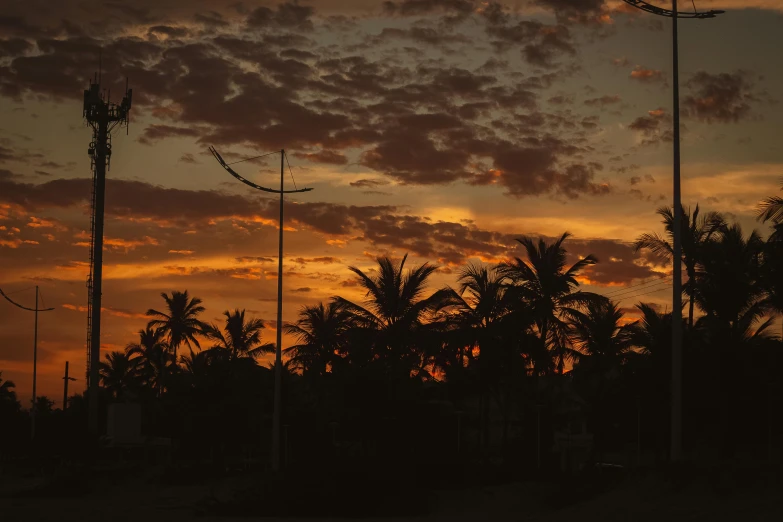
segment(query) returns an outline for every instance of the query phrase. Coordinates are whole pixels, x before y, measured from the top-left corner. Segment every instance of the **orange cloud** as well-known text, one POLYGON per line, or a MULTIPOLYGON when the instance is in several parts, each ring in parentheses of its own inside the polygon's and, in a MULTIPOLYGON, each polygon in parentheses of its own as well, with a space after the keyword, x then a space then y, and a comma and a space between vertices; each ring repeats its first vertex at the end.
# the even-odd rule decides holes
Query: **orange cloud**
POLYGON ((28 240, 23 240, 16 238, 8 240, 4 239, 0 239, 0 246, 3 246, 15 249, 24 244, 38 245, 39 243, 38 241, 28 240))
MULTIPOLYGON (((137 319, 146 319, 147 317, 145 314, 132 312, 127 310, 108 307, 102 307, 101 311, 106 314, 122 318, 137 319)), ((86 313, 88 310, 87 306, 67 304, 62 304, 62 308, 83 313, 86 313)))
POLYGON ((645 82, 652 82, 661 81, 665 80, 663 71, 650 69, 637 65, 631 73, 629 77, 645 82))
MULTIPOLYGON (((121 250, 127 252, 141 246, 154 246, 159 245, 159 242, 154 238, 146 236, 139 240, 129 240, 118 238, 104 238, 104 250, 121 250)), ((73 246, 86 247, 90 246, 89 242, 82 241, 82 242, 73 243, 73 246)))
POLYGON ((42 218, 38 218, 34 216, 29 216, 30 221, 26 225, 27 227, 36 228, 53 228, 60 231, 67 231, 68 228, 55 220, 51 219, 42 218))

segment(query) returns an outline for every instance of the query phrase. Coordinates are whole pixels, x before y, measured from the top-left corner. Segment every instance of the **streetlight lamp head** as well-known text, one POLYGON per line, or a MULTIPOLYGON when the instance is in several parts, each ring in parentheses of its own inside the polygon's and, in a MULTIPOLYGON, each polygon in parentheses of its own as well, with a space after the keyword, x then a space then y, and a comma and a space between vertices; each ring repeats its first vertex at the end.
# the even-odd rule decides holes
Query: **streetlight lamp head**
POLYGON ((719 10, 714 10, 702 12, 695 11, 693 12, 671 10, 651 4, 644 0, 624 0, 624 2, 636 8, 657 15, 672 18, 680 18, 701 19, 714 18, 718 15, 725 13, 725 11, 719 10))

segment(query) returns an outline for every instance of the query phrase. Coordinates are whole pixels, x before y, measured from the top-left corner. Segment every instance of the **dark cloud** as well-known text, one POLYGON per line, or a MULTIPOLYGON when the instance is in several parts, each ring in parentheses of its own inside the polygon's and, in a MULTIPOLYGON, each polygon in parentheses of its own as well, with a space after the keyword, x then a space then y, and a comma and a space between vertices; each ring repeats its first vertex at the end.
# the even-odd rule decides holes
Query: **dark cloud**
POLYGON ((405 16, 414 16, 428 14, 435 12, 442 12, 466 16, 474 12, 477 7, 478 2, 474 0, 401 0, 397 1, 386 1, 383 5, 387 13, 405 16))
POLYGON ((236 257, 236 261, 240 263, 270 263, 276 260, 270 257, 256 257, 244 256, 242 257, 236 257))
POLYGON ((644 279, 657 274, 642 255, 636 252, 632 244, 612 239, 585 239, 573 238, 566 242, 570 262, 575 262, 581 257, 592 253, 600 262, 586 270, 586 278, 591 283, 601 285, 610 285, 627 284, 640 279, 644 279))
POLYGON ((533 0, 533 3, 550 9, 554 11, 577 12, 599 12, 604 6, 606 0, 533 0))
MULTIPOLYGON (((561 143, 579 144, 584 132, 597 127, 597 118, 578 115, 539 112, 537 89, 547 89, 577 69, 570 67, 514 79, 502 60, 494 59, 475 71, 429 62, 410 63, 382 58, 373 61, 368 53, 348 54, 338 48, 322 49, 295 31, 316 22, 310 7, 288 2, 273 8, 263 7, 241 14, 251 26, 283 28, 238 36, 217 33, 183 36, 179 26, 157 19, 142 31, 172 37, 157 39, 123 37, 111 40, 85 37, 39 39, 40 56, 17 56, 0 69, 0 92, 19 98, 26 95, 79 98, 90 73, 82 65, 91 62, 103 48, 104 79, 118 89, 127 74, 135 91, 134 106, 152 120, 137 139, 147 145, 169 138, 189 138, 202 145, 228 146, 243 145, 263 151, 281 149, 298 150, 295 156, 322 164, 348 165, 347 151, 358 154, 359 163, 404 184, 435 184, 459 181, 477 184, 497 182, 515 196, 554 193, 574 196, 581 186, 588 195, 604 191, 592 179, 597 169, 584 159, 588 149, 561 143), (511 155, 530 159, 531 167, 510 167, 507 160, 511 155), (549 136, 558 135, 558 144, 549 136)), ((530 62, 548 66, 556 62, 558 56, 575 52, 568 27, 520 19, 516 14, 493 3, 484 9, 474 2, 396 2, 394 9, 399 15, 420 12, 474 12, 494 43, 519 47, 530 62)), ((444 41, 454 28, 415 24, 408 36, 432 42, 444 41)), ((190 164, 196 159, 186 155, 180 160, 190 164)))
POLYGON ((230 25, 219 12, 213 11, 208 12, 200 13, 196 13, 194 16, 194 20, 202 24, 207 27, 212 28, 220 28, 230 25))
POLYGON ((754 92, 754 85, 749 73, 740 71, 733 73, 710 74, 702 71, 697 73, 686 84, 692 93, 683 99, 684 113, 689 117, 709 123, 735 123, 749 117, 751 113, 751 103, 760 101, 754 92))
POLYGON ((522 55, 529 64, 547 68, 552 67, 556 64, 556 59, 563 55, 575 55, 576 51, 570 30, 564 24, 549 25, 533 20, 518 20, 499 4, 491 3, 482 12, 486 25, 486 32, 492 38, 494 47, 501 52, 512 47, 522 47, 522 55))
POLYGON ((350 183, 351 186, 359 188, 374 188, 387 185, 389 184, 389 181, 381 179, 361 179, 350 183))
POLYGON ((20 38, 12 38, 10 39, 0 39, 0 58, 17 56, 25 53, 32 49, 32 44, 27 40, 20 38))
POLYGON ((176 27, 164 25, 158 25, 148 28, 148 36, 156 36, 156 37, 160 35, 171 38, 182 38, 188 36, 190 33, 188 29, 181 27, 176 27))
POLYGON ((585 100, 584 103, 585 105, 593 107, 600 107, 602 108, 611 105, 619 103, 622 101, 620 95, 607 95, 598 97, 585 100))
POLYGON ((323 257, 306 258, 302 257, 298 257, 293 260, 295 263, 304 265, 313 263, 318 264, 330 264, 339 263, 343 261, 338 258, 330 256, 321 256, 323 257))
POLYGON ((426 27, 417 26, 405 29, 397 28, 384 28, 380 34, 368 38, 368 43, 377 44, 389 39, 408 39, 421 44, 438 45, 469 42, 471 40, 463 35, 447 31, 442 28, 426 27))
POLYGON ((313 26, 311 18, 314 13, 313 7, 299 4, 298 1, 290 1, 279 4, 275 10, 263 6, 257 8, 250 12, 245 22, 247 27, 251 29, 264 29, 272 27, 280 27, 288 29, 307 30, 312 30, 313 26))
POLYGON ((671 127, 672 118, 670 113, 663 108, 659 108, 654 110, 648 111, 647 115, 638 117, 628 125, 628 128, 641 133, 643 137, 642 145, 651 145, 663 142, 673 142, 673 131, 671 127))

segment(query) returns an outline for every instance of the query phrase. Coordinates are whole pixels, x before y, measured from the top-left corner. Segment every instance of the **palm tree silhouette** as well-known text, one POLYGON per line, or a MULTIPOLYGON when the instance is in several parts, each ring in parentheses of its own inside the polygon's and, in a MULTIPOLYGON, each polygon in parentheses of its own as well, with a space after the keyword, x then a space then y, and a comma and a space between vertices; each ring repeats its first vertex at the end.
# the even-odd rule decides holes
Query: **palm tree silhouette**
POLYGON ((407 378, 412 375, 423 376, 427 374, 424 367, 426 363, 424 346, 421 341, 422 333, 426 330, 425 323, 446 307, 453 305, 453 290, 442 289, 422 299, 428 280, 439 267, 426 263, 404 271, 407 253, 398 264, 387 257, 377 258, 379 272, 372 277, 354 266, 348 268, 358 276, 358 282, 367 292, 365 306, 358 305, 341 297, 335 297, 334 301, 352 315, 358 328, 372 333, 374 354, 391 374, 401 378, 407 378))
MULTIPOLYGON (((706 243, 726 226, 725 220, 719 212, 710 212, 703 216, 699 217, 699 207, 697 203, 692 215, 681 206, 682 248, 682 262, 685 266, 688 281, 682 288, 689 296, 688 328, 692 330, 694 322, 694 282, 696 267, 706 243)), ((668 240, 655 233, 644 233, 635 242, 636 251, 647 249, 667 261, 671 261, 673 253, 673 248, 670 241, 673 237, 674 220, 673 207, 662 207, 657 210, 657 214, 662 217, 668 240)))
POLYGON ((15 390, 15 382, 8 380, 3 380, 2 375, 2 371, 0 371, 0 404, 4 405, 17 403, 17 396, 15 390))
POLYGON ((232 362, 240 358, 250 358, 254 360, 266 353, 274 353, 274 343, 263 344, 261 340, 261 331, 264 327, 263 321, 259 319, 250 319, 245 323, 245 310, 236 309, 233 313, 226 311, 222 314, 227 318, 222 332, 216 325, 208 325, 203 330, 204 336, 218 343, 210 349, 226 355, 228 360, 232 362))
MULTIPOLYGON (((516 240, 526 249, 527 261, 517 257, 512 262, 501 265, 500 270, 513 284, 508 290, 516 301, 529 303, 541 351, 554 355, 556 369, 559 374, 563 373, 566 360, 570 359, 568 331, 568 320, 578 315, 578 311, 590 304, 602 301, 604 297, 594 293, 577 290, 579 284, 576 277, 587 267, 597 263, 595 257, 589 255, 579 260, 568 268, 566 262, 566 251, 562 244, 571 235, 567 232, 550 245, 542 238, 536 243, 530 238, 524 236, 516 240)), ((543 370, 536 366, 533 371, 536 375, 543 370)))
POLYGON ((202 334, 206 325, 196 317, 206 309, 201 305, 202 300, 195 297, 191 299, 187 290, 183 292, 173 291, 170 298, 165 292, 161 294, 167 305, 167 314, 150 308, 145 314, 155 318, 148 323, 148 327, 161 328, 167 336, 168 346, 173 350, 174 360, 177 361, 178 349, 183 342, 192 352, 192 345, 201 348, 196 336, 202 334))
MULTIPOLYGON (((504 323, 505 318, 516 312, 506 298, 506 276, 495 268, 471 263, 459 270, 456 309, 457 327, 455 331, 457 354, 457 363, 446 367, 447 378, 465 380, 465 357, 475 369, 480 391, 479 403, 480 435, 482 446, 488 441, 489 413, 488 397, 493 397, 503 417, 503 439, 505 444, 511 408, 511 394, 509 390, 515 368, 514 357, 520 355, 514 342, 506 335, 508 323, 504 323), (478 348, 478 358, 473 354, 478 348)), ((519 331, 523 331, 527 324, 516 316, 513 321, 519 331)))
POLYGON ((611 390, 617 388, 612 384, 620 379, 622 366, 627 362, 634 343, 634 323, 621 325, 623 315, 614 302, 606 300, 588 303, 585 312, 578 312, 573 316, 571 326, 573 343, 577 351, 574 373, 585 381, 584 387, 589 396, 596 422, 595 436, 595 449, 599 455, 603 452, 606 436, 605 430, 611 419, 609 412, 611 390))
POLYGON ((296 337, 299 343, 284 350, 285 354, 290 358, 292 368, 303 371, 303 373, 323 376, 329 368, 333 369, 341 358, 340 354, 347 351, 349 336, 356 323, 354 317, 342 303, 333 300, 326 305, 322 302, 316 305, 302 307, 299 313, 299 318, 295 324, 285 324, 285 332, 296 337))
POLYGON ((621 324, 623 314, 614 302, 608 300, 588 303, 585 312, 577 311, 572 318, 571 328, 578 359, 581 367, 589 366, 595 370, 591 373, 598 375, 605 375, 616 371, 625 361, 634 343, 634 329, 637 323, 621 324))
POLYGON ((753 231, 746 239, 738 223, 724 230, 720 237, 707 243, 696 271, 695 300, 705 314, 696 324, 697 330, 704 332, 704 338, 715 354, 718 366, 720 402, 724 448, 727 455, 731 454, 735 438, 729 415, 738 408, 737 368, 751 351, 768 342, 769 336, 767 331, 772 323, 772 318, 767 318, 772 308, 762 283, 762 260, 763 242, 757 232, 753 231))
POLYGON ((120 399, 128 392, 136 388, 138 374, 137 367, 129 358, 126 352, 114 351, 105 355, 105 361, 101 361, 99 369, 99 376, 103 387, 107 389, 113 398, 120 399))
POLYGON ((164 340, 164 330, 160 328, 152 328, 148 326, 144 329, 139 331, 139 342, 127 344, 126 353, 130 360, 136 367, 145 384, 155 391, 157 397, 161 396, 164 389, 164 383, 167 377, 173 371, 174 361, 164 340))
POLYGON ((783 223, 783 198, 776 196, 772 196, 767 198, 758 205, 757 209, 758 219, 763 222, 771 221, 775 224, 779 224, 783 223))

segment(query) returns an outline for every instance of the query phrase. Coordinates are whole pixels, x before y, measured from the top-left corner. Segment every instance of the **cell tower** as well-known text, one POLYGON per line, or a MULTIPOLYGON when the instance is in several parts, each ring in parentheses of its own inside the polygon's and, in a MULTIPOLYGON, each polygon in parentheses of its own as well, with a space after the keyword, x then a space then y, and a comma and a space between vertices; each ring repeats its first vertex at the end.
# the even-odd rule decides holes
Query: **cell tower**
POLYGON ((94 80, 90 82, 89 89, 84 91, 84 101, 83 116, 88 124, 93 130, 92 140, 88 148, 93 176, 91 215, 90 273, 87 281, 88 297, 87 352, 86 378, 89 401, 89 429, 91 434, 98 436, 98 371, 100 359, 100 330, 101 308, 105 191, 106 171, 110 167, 111 151, 111 131, 119 125, 128 124, 132 98, 132 90, 127 88, 127 78, 125 93, 119 104, 110 102, 110 93, 101 89, 101 74, 96 72, 94 80))

